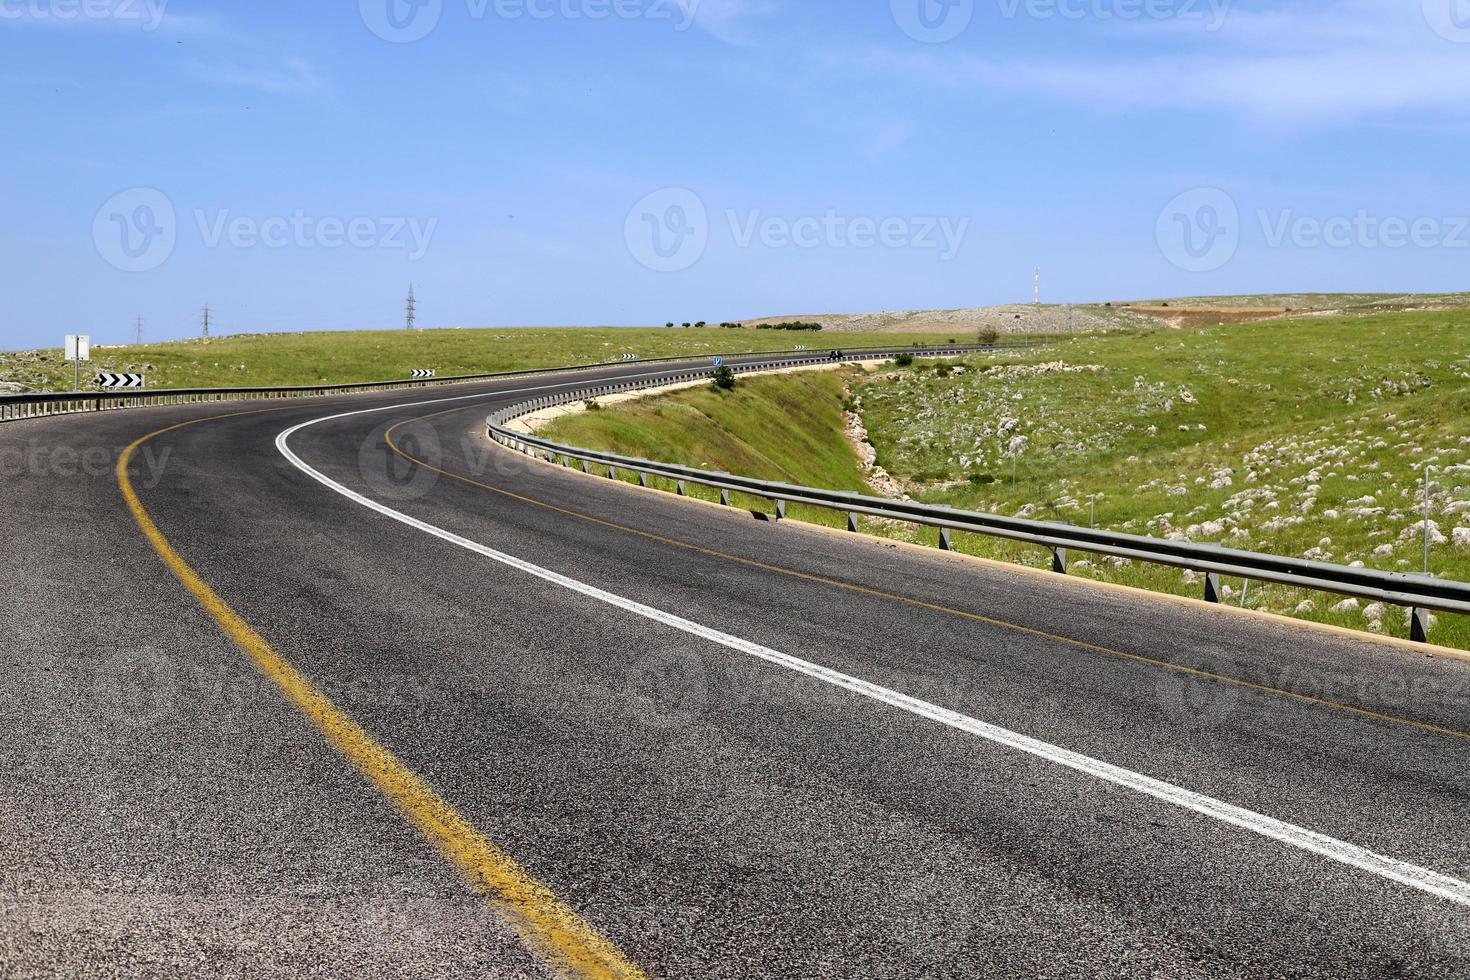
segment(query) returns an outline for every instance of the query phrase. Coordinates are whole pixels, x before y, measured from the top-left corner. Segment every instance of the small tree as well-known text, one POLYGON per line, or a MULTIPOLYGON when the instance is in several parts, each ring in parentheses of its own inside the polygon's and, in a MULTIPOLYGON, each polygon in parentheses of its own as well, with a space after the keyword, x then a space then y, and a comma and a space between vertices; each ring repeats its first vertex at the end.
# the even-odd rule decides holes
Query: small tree
POLYGON ((695 329, 702 329, 706 327, 706 321, 698 321, 695 325, 695 329))
POLYGON ((671 329, 675 327, 675 324, 671 321, 666 323, 666 328, 671 329))
POLYGON ((913 354, 904 352, 897 355, 894 360, 896 365, 900 367, 910 367, 914 362, 913 354))
POLYGON ((721 365, 715 369, 712 375, 712 379, 716 388, 725 391, 733 390, 736 386, 736 378, 734 373, 731 368, 726 365, 721 365))
POLYGON ((690 322, 685 322, 681 325, 684 329, 688 329, 692 326, 690 322))

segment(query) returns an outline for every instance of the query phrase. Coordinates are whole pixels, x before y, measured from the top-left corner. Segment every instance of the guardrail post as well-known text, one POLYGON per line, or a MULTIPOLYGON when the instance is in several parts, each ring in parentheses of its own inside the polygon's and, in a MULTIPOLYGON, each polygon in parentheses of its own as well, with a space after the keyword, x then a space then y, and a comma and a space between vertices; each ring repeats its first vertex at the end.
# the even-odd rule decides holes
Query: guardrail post
POLYGON ((1222 590, 1220 577, 1218 573, 1207 573, 1204 580, 1205 602, 1216 603, 1221 602, 1222 590))
POLYGON ((776 500, 777 512, 777 519, 782 520, 786 519, 786 500, 776 500))
POLYGON ((1066 574, 1068 565, 1067 550, 1060 547, 1053 549, 1053 558, 1052 567, 1054 572, 1062 574, 1066 574))
POLYGON ((1413 642, 1428 643, 1429 623, 1429 610, 1415 607, 1410 609, 1410 637, 1413 642))
POLYGON ((583 472, 590 474, 590 466, 587 460, 582 460, 582 466, 583 472))
POLYGON ((858 531, 858 514, 851 512, 847 512, 846 516, 847 522, 847 530, 854 533, 858 531))
POLYGON ((609 465, 608 468, 608 479, 617 479, 617 474, 616 467, 609 465))
POLYGON ((942 551, 953 551, 952 543, 951 529, 945 527, 940 528, 939 546, 942 551))
POLYGON ((720 501, 723 506, 730 506, 730 497, 728 489, 721 489, 720 501))
POLYGON ((641 487, 648 488, 648 475, 644 472, 639 472, 639 483, 641 487))
POLYGON ((677 480, 676 493, 679 496, 686 496, 686 484, 684 480, 677 480))

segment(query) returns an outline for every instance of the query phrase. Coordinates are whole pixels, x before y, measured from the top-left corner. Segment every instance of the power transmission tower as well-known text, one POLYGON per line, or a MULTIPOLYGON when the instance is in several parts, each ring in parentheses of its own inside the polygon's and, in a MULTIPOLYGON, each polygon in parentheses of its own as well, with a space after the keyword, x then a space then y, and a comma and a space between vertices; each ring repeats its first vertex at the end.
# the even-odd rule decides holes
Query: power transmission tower
POLYGON ((412 284, 410 284, 407 300, 406 321, 406 329, 411 331, 415 328, 416 314, 416 303, 412 284))
POLYGON ((203 309, 203 329, 202 336, 207 339, 210 335, 211 312, 210 308, 207 304, 203 309))
POLYGON ((1041 277, 1041 271, 1038 266, 1035 271, 1034 305, 1039 306, 1039 297, 1041 277))
POLYGON ((136 317, 134 337, 135 345, 139 346, 142 344, 143 332, 143 327, 144 321, 142 316, 136 317))

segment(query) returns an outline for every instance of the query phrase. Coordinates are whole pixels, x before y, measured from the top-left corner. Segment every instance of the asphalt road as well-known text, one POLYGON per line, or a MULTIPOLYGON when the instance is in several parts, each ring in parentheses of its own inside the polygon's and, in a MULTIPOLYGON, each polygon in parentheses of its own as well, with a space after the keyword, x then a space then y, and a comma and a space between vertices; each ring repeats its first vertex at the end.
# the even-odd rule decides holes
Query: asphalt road
POLYGON ((483 432, 486 413, 555 377, 338 398, 149 409, 0 425, 0 677, 0 976, 591 976, 538 944, 506 895, 468 874, 453 841, 433 840, 387 778, 367 778, 352 749, 237 643, 240 622, 455 818, 546 889, 559 910, 649 976, 1470 976, 1470 716, 1470 662, 1270 620, 770 520, 559 470, 494 447, 483 432), (168 567, 127 506, 113 467, 124 446, 181 422, 134 448, 127 472, 141 506, 181 562, 237 617, 234 635, 168 567), (955 713, 943 720, 840 681, 848 678, 955 713), (1407 883, 1382 869, 1408 864, 1442 877, 1407 883), (389 516, 321 482, 302 467, 399 515, 389 516))

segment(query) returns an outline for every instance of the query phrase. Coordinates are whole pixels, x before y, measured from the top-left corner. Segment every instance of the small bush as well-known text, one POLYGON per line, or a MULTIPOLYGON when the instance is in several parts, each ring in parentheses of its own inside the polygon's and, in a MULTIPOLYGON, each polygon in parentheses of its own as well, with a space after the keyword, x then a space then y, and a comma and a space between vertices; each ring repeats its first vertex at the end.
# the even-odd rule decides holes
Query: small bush
POLYGON ((591 412, 602 410, 602 405, 594 399, 588 399, 584 401, 585 410, 591 412))
POLYGON ((736 386, 736 378, 734 373, 731 368, 725 365, 721 365, 715 369, 711 377, 714 384, 717 389, 727 391, 733 390, 736 386))
POLYGON ((897 355, 894 360, 896 365, 900 367, 909 367, 913 365, 914 361, 913 355, 906 352, 897 355))
POLYGON ((804 331, 822 331, 822 326, 817 323, 795 321, 773 324, 759 324, 756 329, 763 330, 804 331))
POLYGON ((992 328, 988 328, 980 332, 977 339, 979 344, 986 346, 992 346, 996 344, 999 338, 999 332, 992 328))

